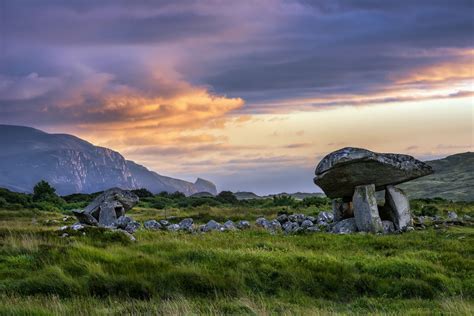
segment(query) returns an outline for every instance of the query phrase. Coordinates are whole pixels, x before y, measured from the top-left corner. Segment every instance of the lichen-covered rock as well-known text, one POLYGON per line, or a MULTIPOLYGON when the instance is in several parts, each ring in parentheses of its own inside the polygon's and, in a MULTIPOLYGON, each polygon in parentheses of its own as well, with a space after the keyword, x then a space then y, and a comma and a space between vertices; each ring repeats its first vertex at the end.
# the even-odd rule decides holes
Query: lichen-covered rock
POLYGON ((300 228, 299 224, 296 222, 288 221, 282 225, 282 227, 285 232, 285 233, 289 234, 297 232, 300 228))
POLYGON ((128 223, 124 230, 129 233, 132 234, 137 230, 140 228, 141 224, 139 222, 135 221, 132 221, 128 223))
POLYGON ((383 228, 381 220, 379 215, 375 193, 375 187, 372 183, 372 185, 357 186, 354 191, 353 201, 354 207, 354 216, 358 230, 360 231, 376 233, 379 232, 383 232, 383 228))
POLYGON ((160 223, 158 221, 154 220, 148 220, 144 222, 144 228, 150 230, 160 230, 162 227, 160 223))
POLYGON ((322 159, 316 168, 314 181, 326 194, 329 198, 352 197, 355 186, 374 184, 377 191, 383 189, 388 185, 394 185, 408 181, 413 179, 431 174, 433 171, 431 166, 410 156, 401 154, 391 154, 377 153, 361 148, 346 147, 329 154, 322 159))
POLYGON ((249 221, 243 220, 242 220, 237 223, 237 228, 242 230, 247 229, 251 228, 250 227, 250 225, 249 221))
POLYGON ((331 213, 323 211, 318 214, 318 223, 323 222, 327 223, 331 223, 334 219, 334 215, 331 213))
POLYGON ((404 192, 400 189, 393 186, 387 186, 385 192, 385 204, 388 205, 389 216, 395 227, 398 230, 404 231, 407 227, 412 225, 412 218, 409 201, 407 197, 404 192))
POLYGON ((314 226, 313 222, 309 220, 304 220, 301 225, 302 228, 306 229, 310 227, 314 226))
POLYGON ((344 219, 338 222, 332 227, 331 232, 337 234, 348 234, 353 233, 358 231, 357 225, 355 219, 356 218, 347 218, 349 219, 344 219))
POLYGON ((175 232, 179 230, 180 230, 180 226, 177 224, 171 224, 169 225, 165 228, 169 231, 175 232))
POLYGON ((180 230, 191 231, 193 228, 193 219, 191 218, 184 218, 179 224, 180 230))
POLYGON ((223 225, 223 228, 228 231, 232 231, 237 229, 237 227, 236 227, 234 222, 231 220, 226 221, 223 225))
POLYGON ((256 224, 256 226, 260 227, 264 227, 264 228, 268 225, 269 221, 265 218, 263 217, 259 217, 261 218, 257 218, 255 222, 256 224))
POLYGON ((210 220, 202 229, 203 232, 207 232, 215 230, 220 230, 220 229, 222 225, 214 220, 210 220))
POLYGON ((121 216, 116 220, 115 225, 116 227, 121 229, 125 229, 125 227, 133 220, 129 217, 124 215, 122 216, 121 216))

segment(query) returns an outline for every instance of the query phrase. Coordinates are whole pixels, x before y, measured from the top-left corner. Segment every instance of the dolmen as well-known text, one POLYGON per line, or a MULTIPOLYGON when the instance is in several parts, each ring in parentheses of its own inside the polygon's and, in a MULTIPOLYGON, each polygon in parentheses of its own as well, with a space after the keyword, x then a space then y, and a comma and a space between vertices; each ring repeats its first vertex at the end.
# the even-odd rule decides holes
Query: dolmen
POLYGON ((331 153, 324 157, 316 167, 314 183, 320 187, 328 197, 333 199, 334 222, 343 222, 339 225, 353 226, 354 230, 375 233, 393 230, 404 231, 412 226, 412 216, 410 210, 409 201, 405 193, 395 185, 434 173, 431 166, 408 155, 379 153, 359 148, 347 147, 331 153), (378 207, 375 192, 385 190, 385 205, 378 207))
POLYGON ((131 219, 124 214, 139 202, 139 197, 133 193, 129 191, 117 188, 113 188, 105 191, 94 199, 84 210, 73 210, 73 213, 81 224, 93 226, 98 226, 108 228, 114 228, 130 224, 131 219))

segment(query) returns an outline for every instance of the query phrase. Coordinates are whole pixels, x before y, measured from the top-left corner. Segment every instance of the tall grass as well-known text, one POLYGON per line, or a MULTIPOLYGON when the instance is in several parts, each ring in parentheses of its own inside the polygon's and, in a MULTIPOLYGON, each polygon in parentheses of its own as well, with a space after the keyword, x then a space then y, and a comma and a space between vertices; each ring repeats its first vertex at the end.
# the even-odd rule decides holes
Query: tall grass
MULTIPOLYGON (((59 217, 56 213, 38 215, 36 223, 26 216, 13 217, 10 212, 8 219, 0 224, 0 314, 114 314, 260 314, 396 313, 401 314, 439 313, 468 314, 473 311, 474 277, 474 227, 453 227, 441 230, 430 229, 398 235, 379 236, 364 234, 342 235, 320 234, 289 236, 281 234, 273 235, 258 229, 238 232, 198 234, 140 231, 136 232, 137 242, 132 242, 113 232, 88 232, 67 238, 60 238, 55 226, 45 224, 46 219, 59 217)), ((149 216, 152 210, 138 210, 137 214, 149 216)), ((226 217, 229 211, 225 208, 219 216, 226 217)), ((219 209, 212 209, 213 214, 219 214, 219 209)))

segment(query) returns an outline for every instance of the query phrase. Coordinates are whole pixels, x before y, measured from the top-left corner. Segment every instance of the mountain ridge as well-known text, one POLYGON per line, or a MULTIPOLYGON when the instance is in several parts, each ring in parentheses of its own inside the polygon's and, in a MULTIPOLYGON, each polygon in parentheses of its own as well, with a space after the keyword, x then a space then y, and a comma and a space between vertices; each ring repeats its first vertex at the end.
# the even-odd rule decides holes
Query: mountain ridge
POLYGON ((31 127, 0 124, 0 186, 20 192, 31 192, 34 184, 43 179, 51 183, 57 190, 59 194, 84 193, 96 192, 117 186, 126 189, 146 188, 155 194, 163 191, 172 192, 179 191, 187 195, 205 191, 216 194, 217 190, 212 182, 199 178, 194 183, 161 175, 123 157, 120 153, 105 147, 96 146, 76 136, 67 134, 50 134, 31 127))

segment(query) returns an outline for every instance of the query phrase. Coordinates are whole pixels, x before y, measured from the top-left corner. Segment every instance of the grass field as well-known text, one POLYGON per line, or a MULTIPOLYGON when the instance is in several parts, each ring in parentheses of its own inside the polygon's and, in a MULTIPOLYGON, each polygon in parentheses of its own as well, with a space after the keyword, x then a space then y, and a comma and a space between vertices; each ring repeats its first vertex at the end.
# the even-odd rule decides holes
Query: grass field
MULTIPOLYGON (((363 314, 435 314, 472 315, 474 308, 474 227, 456 226, 440 229, 430 228, 398 235, 377 236, 364 234, 338 235, 323 233, 293 236, 281 234, 272 235, 265 231, 254 228, 248 231, 199 234, 139 231, 135 234, 137 241, 131 242, 120 234, 110 232, 90 232, 62 239, 56 229, 63 224, 63 213, 25 210, 0 210, 0 315, 32 315, 67 314, 71 315, 120 314, 247 314, 251 315, 356 313, 363 314)), ((138 220, 176 216, 176 222, 180 218, 190 216, 202 223, 210 219, 253 219, 261 215, 271 217, 276 215, 276 211, 269 209, 238 209, 230 207, 202 207, 197 208, 162 210, 141 207, 131 210, 130 215, 138 220)), ((472 205, 452 205, 458 212, 472 215, 472 205)), ((313 207, 303 211, 313 214, 318 211, 313 207)))

